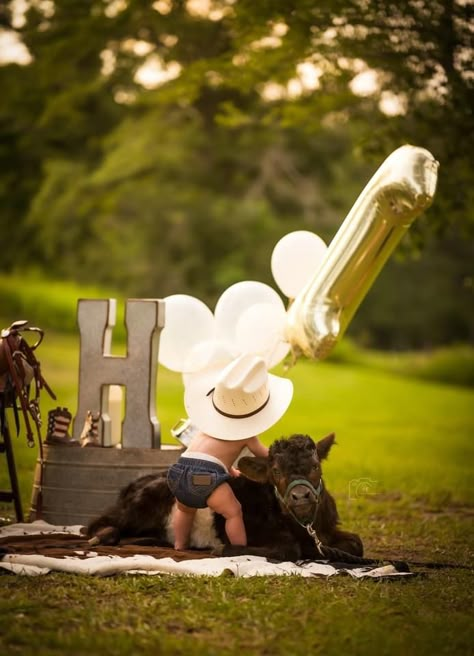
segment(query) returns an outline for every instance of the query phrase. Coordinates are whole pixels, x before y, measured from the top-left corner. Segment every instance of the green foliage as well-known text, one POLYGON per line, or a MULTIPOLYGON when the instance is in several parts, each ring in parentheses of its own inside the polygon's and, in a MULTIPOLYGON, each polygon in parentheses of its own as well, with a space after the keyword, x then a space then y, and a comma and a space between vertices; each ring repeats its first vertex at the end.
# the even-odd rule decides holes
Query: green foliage
POLYGON ((409 368, 413 375, 423 379, 441 381, 459 385, 474 386, 474 348, 466 346, 460 346, 458 347, 442 348, 427 356, 420 355, 418 361, 414 357, 414 362, 409 368))
MULTIPOLYGON (((471 340, 473 320, 466 310, 464 280, 470 277, 471 253, 450 246, 472 234, 474 198, 470 181, 473 164, 472 78, 468 72, 469 10, 467 3, 420 0, 362 2, 355 0, 289 3, 217 2, 213 14, 197 13, 188 3, 172 2, 168 11, 140 0, 109 4, 99 0, 56 0, 53 12, 39 2, 28 8, 25 26, 15 29, 33 57, 30 65, 0 65, 0 82, 5 102, 0 109, 0 232, 8 237, 9 248, 2 253, 0 269, 9 272, 34 265, 52 276, 122 289, 124 295, 152 296, 189 292, 212 304, 229 283, 247 278, 270 282, 269 257, 278 238, 294 229, 310 229, 329 241, 369 177, 391 151, 406 141, 428 148, 441 163, 436 201, 425 218, 413 226, 401 250, 418 250, 436 235, 457 265, 450 272, 450 300, 439 297, 433 301, 447 320, 429 322, 432 344, 471 340), (150 55, 181 70, 178 76, 152 89, 142 88, 135 75, 150 55), (358 71, 375 70, 379 86, 369 95, 356 95, 349 85, 358 71), (301 63, 315 65, 318 79, 295 95, 301 63), (382 112, 381 103, 396 96, 406 110, 395 116, 382 112), (269 84, 278 85, 275 99, 264 96, 269 84)), ((382 347, 430 346, 417 330, 395 325, 401 314, 420 327, 412 306, 403 305, 384 317, 362 312, 357 338, 382 347)), ((391 287, 397 289, 396 273, 391 273, 391 287)), ((10 14, 4 13, 3 23, 9 26, 10 14)), ((437 265, 429 252, 424 258, 437 265)), ((385 305, 376 294, 375 305, 385 305)))
POLYGON ((396 257, 388 262, 361 305, 348 330, 348 334, 360 343, 370 347, 390 349, 396 351, 415 349, 429 350, 438 345, 460 342, 474 344, 474 293, 472 271, 472 263, 474 259, 474 242, 462 239, 461 235, 449 235, 441 242, 427 244, 424 255, 403 261, 396 257))
POLYGON ((329 362, 337 364, 350 364, 354 365, 363 364, 364 360, 364 350, 356 344, 352 339, 346 337, 337 343, 334 349, 330 354, 327 359, 329 362))
POLYGON ((474 348, 467 345, 452 346, 429 351, 390 353, 365 349, 355 344, 350 338, 344 338, 337 346, 328 358, 329 362, 343 365, 347 364, 360 366, 425 380, 461 386, 474 387, 474 348))

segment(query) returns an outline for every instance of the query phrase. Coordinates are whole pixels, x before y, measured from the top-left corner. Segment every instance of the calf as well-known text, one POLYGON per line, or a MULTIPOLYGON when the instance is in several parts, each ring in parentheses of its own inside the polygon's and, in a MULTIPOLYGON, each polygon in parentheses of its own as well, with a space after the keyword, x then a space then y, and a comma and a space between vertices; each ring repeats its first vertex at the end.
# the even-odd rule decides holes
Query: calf
MULTIPOLYGON (((224 518, 206 509, 197 511, 190 547, 210 549, 217 555, 236 555, 247 554, 264 556, 278 560, 321 559, 318 543, 347 552, 355 556, 363 556, 363 545, 358 535, 341 530, 335 501, 326 489, 322 478, 321 463, 327 456, 336 438, 333 433, 316 443, 307 435, 295 434, 288 438, 275 441, 270 448, 268 458, 242 457, 238 464, 242 476, 232 479, 230 483, 242 507, 248 542, 246 547, 230 545, 226 536, 224 518)), ((168 487, 165 474, 144 476, 131 483, 120 492, 117 503, 103 515, 92 522, 87 531, 90 538, 102 544, 115 544, 123 538, 152 538, 155 543, 168 546, 173 546, 172 522, 175 500, 168 487)))

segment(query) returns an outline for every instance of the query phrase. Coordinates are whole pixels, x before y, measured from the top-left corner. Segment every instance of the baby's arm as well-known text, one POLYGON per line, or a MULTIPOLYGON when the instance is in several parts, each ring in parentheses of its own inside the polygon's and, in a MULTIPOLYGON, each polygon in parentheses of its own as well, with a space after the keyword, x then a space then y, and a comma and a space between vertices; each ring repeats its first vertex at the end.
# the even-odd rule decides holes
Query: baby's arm
POLYGON ((249 449, 255 456, 259 456, 266 457, 268 456, 268 447, 264 446, 260 441, 257 436, 253 436, 255 437, 250 438, 246 444, 249 449))

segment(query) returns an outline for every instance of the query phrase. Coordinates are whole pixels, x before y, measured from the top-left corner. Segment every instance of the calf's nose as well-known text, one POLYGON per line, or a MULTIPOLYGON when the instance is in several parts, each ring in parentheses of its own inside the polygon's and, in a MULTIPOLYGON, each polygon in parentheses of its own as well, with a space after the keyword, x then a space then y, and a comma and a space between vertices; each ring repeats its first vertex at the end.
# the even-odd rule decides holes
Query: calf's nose
POLYGON ((296 486, 291 492, 290 497, 291 495, 291 500, 295 502, 308 501, 310 500, 310 490, 303 486, 296 486))

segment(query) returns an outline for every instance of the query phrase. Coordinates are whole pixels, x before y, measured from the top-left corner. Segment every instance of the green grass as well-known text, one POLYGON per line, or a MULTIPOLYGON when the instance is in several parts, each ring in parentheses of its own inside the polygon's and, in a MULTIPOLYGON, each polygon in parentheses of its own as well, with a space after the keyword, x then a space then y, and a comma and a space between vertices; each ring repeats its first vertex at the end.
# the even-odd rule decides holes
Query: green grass
MULTIPOLYGON (((55 574, 34 578, 0 575, 0 654, 28 656, 81 655, 178 654, 206 655, 267 654, 271 656, 308 654, 395 655, 469 654, 474 636, 471 619, 474 572, 462 570, 429 571, 426 576, 403 582, 358 582, 341 577, 327 580, 271 577, 254 579, 125 576, 107 579, 55 574)), ((382 367, 368 367, 366 363, 298 362, 287 374, 295 384, 295 397, 285 417, 263 437, 267 443, 282 435, 304 431, 317 439, 334 430, 338 440, 324 469, 327 485, 336 497, 343 525, 362 534, 368 556, 473 563, 472 521, 474 505, 471 469, 473 456, 474 392, 469 388, 407 378, 382 367)), ((59 403, 74 411, 77 404, 78 338, 48 330, 38 353, 45 377, 59 397, 56 403, 43 392, 42 415, 59 403)), ((161 368, 158 375, 158 411, 164 441, 173 442, 168 430, 183 413, 181 377, 161 368)), ((29 507, 36 449, 28 449, 23 434, 13 440, 25 508, 29 507)), ((6 486, 6 465, 1 470, 0 487, 6 486)), ((12 514, 10 505, 3 505, 0 514, 12 514)))
POLYGON ((0 602, 1 649, 3 655, 40 656, 101 654, 101 656, 160 655, 232 656, 236 654, 283 656, 349 654, 353 656, 379 655, 470 654, 473 636, 468 614, 470 599, 469 578, 463 573, 448 571, 403 583, 378 583, 337 578, 328 580, 274 577, 260 579, 143 577, 96 579, 55 574, 35 579, 3 577, 4 598, 0 602))
POLYGON ((93 286, 81 286, 71 281, 51 280, 32 271, 15 275, 0 273, 0 293, 1 305, 0 310, 3 317, 10 317, 5 326, 14 320, 23 319, 29 320, 30 324, 44 328, 74 334, 77 329, 76 318, 78 298, 96 299, 113 298, 118 299, 117 310, 117 328, 121 338, 124 338, 123 319, 123 299, 117 292, 93 286))
MULTIPOLYGON (((1 326, 5 326, 17 319, 28 319, 31 325, 37 325, 44 329, 75 335, 77 331, 76 320, 78 298, 96 299, 113 298, 117 299, 117 316, 114 338, 118 344, 124 344, 126 336, 124 325, 125 304, 121 292, 90 286, 82 286, 70 281, 50 280, 34 271, 17 274, 0 274, 0 313, 5 317, 10 317, 1 326)), ((422 379, 474 387, 474 347, 464 344, 441 348, 419 353, 393 353, 368 351, 355 344, 349 337, 344 337, 329 356, 329 362, 355 365, 422 379)))

